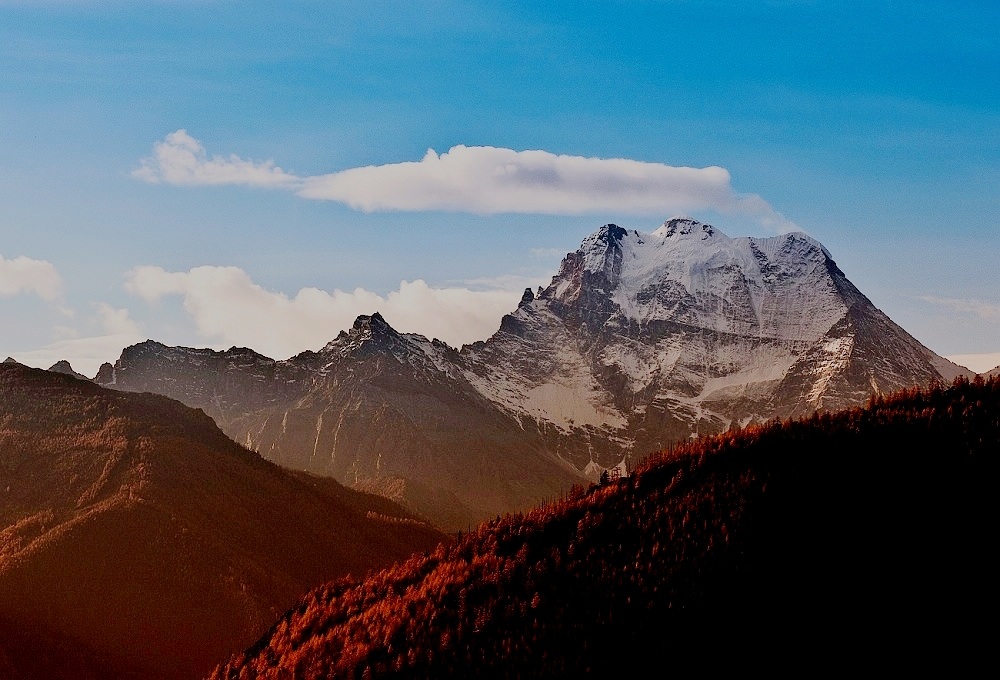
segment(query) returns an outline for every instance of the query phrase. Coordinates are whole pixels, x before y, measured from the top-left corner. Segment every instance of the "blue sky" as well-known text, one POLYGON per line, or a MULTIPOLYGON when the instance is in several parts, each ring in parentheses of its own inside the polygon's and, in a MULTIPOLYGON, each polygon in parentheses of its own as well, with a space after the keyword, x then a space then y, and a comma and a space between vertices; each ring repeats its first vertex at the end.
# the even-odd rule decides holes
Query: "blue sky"
POLYGON ((45 368, 63 357, 89 376, 125 346, 148 338, 193 347, 249 346, 278 359, 325 344, 359 314, 380 311, 398 329, 442 338, 455 346, 489 336, 526 287, 548 283, 563 255, 605 222, 649 232, 674 214, 691 214, 733 237, 802 229, 824 244, 850 279, 882 310, 931 349, 981 371, 1000 363, 1000 8, 996 2, 418 2, 0 1, 0 355, 45 368))

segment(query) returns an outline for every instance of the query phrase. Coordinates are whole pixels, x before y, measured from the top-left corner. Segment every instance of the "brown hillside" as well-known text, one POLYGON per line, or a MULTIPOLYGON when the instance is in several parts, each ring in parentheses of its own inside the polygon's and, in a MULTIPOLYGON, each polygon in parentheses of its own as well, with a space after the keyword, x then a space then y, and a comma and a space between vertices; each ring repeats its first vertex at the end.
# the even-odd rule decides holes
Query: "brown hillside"
POLYGON ((704 438, 661 454, 627 479, 608 482, 528 513, 495 519, 457 542, 359 580, 343 579, 313 590, 252 648, 213 671, 211 679, 296 678, 506 678, 621 677, 643 669, 688 669, 681 661, 707 662, 705 647, 735 635, 758 640, 746 621, 778 626, 773 642, 781 648, 760 648, 771 664, 788 653, 783 623, 795 621, 805 636, 840 660, 853 653, 840 633, 830 636, 829 626, 854 625, 867 612, 891 611, 893 620, 927 610, 991 611, 994 603, 992 543, 997 517, 994 500, 1000 423, 1000 381, 957 381, 948 389, 911 390, 861 408, 704 438), (674 617, 677 607, 712 612, 711 630, 674 617), (806 632, 818 616, 827 628, 806 632))
POLYGON ((228 440, 205 413, 158 395, 115 392, 65 375, 4 363, 0 374, 0 675, 30 678, 194 678, 207 673, 215 662, 251 643, 309 587, 346 574, 360 575, 437 545, 448 537, 386 501, 283 470, 228 440))

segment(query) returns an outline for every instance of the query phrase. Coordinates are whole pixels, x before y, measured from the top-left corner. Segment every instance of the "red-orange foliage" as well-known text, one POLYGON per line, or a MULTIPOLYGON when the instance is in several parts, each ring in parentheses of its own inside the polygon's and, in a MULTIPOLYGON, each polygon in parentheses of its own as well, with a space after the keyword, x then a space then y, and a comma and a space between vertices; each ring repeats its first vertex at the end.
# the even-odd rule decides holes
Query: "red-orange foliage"
POLYGON ((730 612, 774 613, 892 607, 897 612, 945 600, 955 603, 982 596, 993 583, 987 559, 996 520, 992 491, 1000 430, 1000 381, 957 381, 949 387, 935 386, 872 399, 866 408, 750 427, 681 444, 651 457, 630 477, 569 495, 528 512, 499 517, 450 545, 356 581, 342 580, 314 590, 252 649, 215 669, 212 679, 402 677, 428 678, 617 676, 629 669, 675 663, 689 652, 690 628, 669 615, 674 607, 730 612))

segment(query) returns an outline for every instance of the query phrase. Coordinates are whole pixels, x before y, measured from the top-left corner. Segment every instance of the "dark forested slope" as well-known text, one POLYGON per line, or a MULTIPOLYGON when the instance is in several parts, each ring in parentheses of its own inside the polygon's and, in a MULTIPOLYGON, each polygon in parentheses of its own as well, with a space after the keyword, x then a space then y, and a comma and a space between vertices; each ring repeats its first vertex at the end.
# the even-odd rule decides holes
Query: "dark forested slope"
POLYGON ((765 425, 693 441, 653 457, 632 476, 590 488, 525 514, 496 518, 456 542, 358 581, 343 579, 313 590, 252 648, 217 668, 211 678, 486 677, 572 677, 586 673, 613 677, 631 668, 662 668, 690 654, 687 644, 704 630, 673 617, 669 609, 686 608, 714 612, 714 629, 746 626, 747 617, 763 621, 775 613, 815 617, 840 612, 856 617, 867 611, 893 611, 893 615, 942 605, 991 606, 994 569, 991 546, 996 527, 995 475, 1000 436, 1000 380, 958 380, 951 386, 908 391, 872 401, 868 407, 765 425))

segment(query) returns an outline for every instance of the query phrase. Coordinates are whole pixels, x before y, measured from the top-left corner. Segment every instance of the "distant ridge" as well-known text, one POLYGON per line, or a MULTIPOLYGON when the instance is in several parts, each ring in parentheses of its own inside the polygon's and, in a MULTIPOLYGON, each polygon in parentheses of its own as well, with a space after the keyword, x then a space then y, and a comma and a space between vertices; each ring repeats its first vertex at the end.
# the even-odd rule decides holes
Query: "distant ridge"
POLYGON ((90 378, 74 370, 69 362, 65 360, 60 360, 48 368, 49 371, 66 374, 82 380, 90 380, 90 378))

